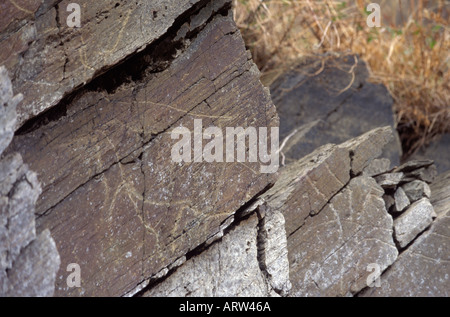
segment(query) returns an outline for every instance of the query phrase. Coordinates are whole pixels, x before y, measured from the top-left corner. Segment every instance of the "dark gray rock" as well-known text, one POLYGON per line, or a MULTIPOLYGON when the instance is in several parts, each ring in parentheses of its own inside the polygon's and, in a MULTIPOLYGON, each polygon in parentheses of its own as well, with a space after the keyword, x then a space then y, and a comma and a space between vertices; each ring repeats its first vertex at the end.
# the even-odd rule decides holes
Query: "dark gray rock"
POLYGON ((406 194, 411 202, 414 202, 421 199, 422 198, 430 198, 431 196, 431 190, 428 184, 424 182, 419 180, 415 180, 402 186, 403 189, 406 194))
MULTIPOLYGON (((271 95, 280 115, 280 140, 290 139, 286 143, 283 151, 287 162, 294 161, 310 153, 320 146, 329 143, 339 144, 352 138, 360 135, 377 127, 389 125, 394 128, 394 117, 392 111, 393 100, 384 86, 373 84, 367 81, 368 73, 365 63, 356 56, 351 55, 339 57, 324 55, 305 59, 293 70, 278 78, 271 86, 271 95)), ((389 158, 394 165, 399 164, 401 151, 399 139, 397 133, 395 137, 387 147, 383 156, 389 158)))
POLYGON ((402 180, 404 176, 405 175, 401 172, 397 173, 389 173, 380 175, 375 177, 375 179, 378 183, 379 185, 385 189, 389 189, 396 188, 402 180))
POLYGON ((403 191, 402 187, 398 187, 394 195, 395 202, 394 211, 394 212, 398 213, 403 211, 404 209, 410 205, 410 201, 404 190, 403 191))
POLYGON ((421 149, 410 157, 410 159, 415 160, 430 159, 434 160, 438 173, 443 173, 450 170, 450 159, 449 161, 450 153, 450 133, 448 133, 440 136, 433 141, 427 146, 421 149))
POLYGON ((437 176, 437 169, 435 165, 430 165, 432 166, 425 167, 406 173, 404 178, 403 181, 420 180, 421 180, 429 184, 430 184, 434 181, 437 176))
POLYGON ((433 160, 423 159, 425 160, 411 160, 397 167, 392 171, 395 172, 403 172, 405 173, 414 171, 418 169, 431 166, 434 162, 433 160))

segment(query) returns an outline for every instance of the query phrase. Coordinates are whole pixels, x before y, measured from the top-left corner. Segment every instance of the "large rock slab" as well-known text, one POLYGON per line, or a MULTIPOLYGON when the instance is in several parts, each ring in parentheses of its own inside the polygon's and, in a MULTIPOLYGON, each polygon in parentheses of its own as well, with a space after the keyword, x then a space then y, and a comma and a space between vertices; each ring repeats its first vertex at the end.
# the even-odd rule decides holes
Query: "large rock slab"
POLYGON ((363 135, 339 145, 326 145, 297 161, 282 168, 279 178, 273 187, 263 194, 255 204, 265 204, 270 208, 280 212, 285 216, 291 287, 290 296, 341 296, 355 294, 366 286, 368 274, 367 266, 374 263, 379 264, 381 270, 385 269, 395 261, 398 252, 393 239, 393 219, 386 211, 383 196, 385 192, 374 179, 361 172, 382 152, 383 146, 387 144, 392 136, 392 130, 389 126, 372 130, 363 135))
POLYGON ((432 159, 435 163, 438 172, 441 174, 449 170, 450 170, 450 161, 448 158, 450 155, 450 133, 446 133, 438 137, 427 145, 420 149, 408 159, 417 160, 432 159))
MULTIPOLYGON (((15 91, 25 95, 24 103, 19 107, 17 127, 21 126, 25 121, 57 104, 63 97, 74 89, 90 81, 109 68, 125 60, 128 56, 143 50, 173 28, 179 28, 184 21, 183 19, 204 6, 207 1, 192 0, 170 1, 165 0, 147 1, 112 1, 104 2, 81 0, 76 2, 80 7, 81 28, 70 27, 66 21, 72 12, 68 8, 71 0, 55 1, 29 0, 31 1, 7 1, 2 4, 0 30, 0 44, 3 49, 0 55, 0 64, 5 65, 11 75, 15 91)), ((216 9, 221 7, 225 1, 215 1, 209 7, 216 9)))
MULTIPOLYGON (((381 126, 395 126, 392 108, 393 100, 384 86, 371 83, 367 81, 369 74, 364 62, 355 55, 341 56, 321 55, 307 58, 291 71, 278 78, 271 86, 271 94, 280 116, 280 139, 287 141, 283 150, 287 163, 293 162, 310 153, 320 146, 329 143, 339 144, 381 126)), ((399 165, 401 154, 401 148, 397 132, 395 137, 385 149, 383 157, 389 158, 394 165, 399 165)))
POLYGON ((382 272, 396 260, 398 252, 392 237, 393 231, 392 227, 393 221, 390 215, 386 212, 382 196, 384 192, 371 177, 361 176, 351 180, 349 184, 327 204, 319 214, 309 219, 302 227, 289 237, 288 242, 291 281, 293 285, 291 296, 348 296, 356 293, 366 287, 369 274, 368 267, 372 264, 377 264, 382 272))
MULTIPOLYGON (((223 224, 244 204, 274 181, 275 175, 261 173, 262 162, 208 163, 204 162, 176 163, 171 160, 171 150, 176 141, 171 139, 171 131, 177 127, 186 127, 193 131, 194 120, 202 119, 203 127, 216 126, 223 129, 227 127, 278 127, 278 118, 268 92, 260 83, 258 70, 251 60, 230 13, 231 3, 211 1, 201 1, 196 9, 182 16, 164 36, 141 52, 97 78, 21 131, 14 139, 9 151, 19 151, 27 164, 37 171, 42 184, 43 192, 36 206, 38 231, 50 228, 61 255, 62 268, 69 263, 80 264, 82 281, 80 288, 68 288, 65 282, 67 272, 63 269, 58 274, 56 295, 112 295, 116 296, 130 293, 143 282, 165 270, 181 257, 224 230, 223 224), (142 68, 136 73, 136 65, 142 68)), ((97 43, 92 39, 84 49, 96 51, 97 43)), ((184 8, 184 1, 176 7, 184 8)))

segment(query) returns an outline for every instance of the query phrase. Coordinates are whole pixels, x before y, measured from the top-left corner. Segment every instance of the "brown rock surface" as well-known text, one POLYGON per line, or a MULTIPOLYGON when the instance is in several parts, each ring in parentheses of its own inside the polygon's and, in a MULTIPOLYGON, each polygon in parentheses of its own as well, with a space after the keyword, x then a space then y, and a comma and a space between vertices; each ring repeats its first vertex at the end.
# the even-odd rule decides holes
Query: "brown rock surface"
MULTIPOLYGON (((166 35, 124 64, 115 67, 66 99, 49 113, 39 117, 19 133, 10 149, 22 153, 25 162, 38 172, 44 190, 37 205, 39 231, 50 228, 61 254, 62 268, 69 263, 77 263, 81 266, 82 288, 68 288, 65 283, 66 271, 61 269, 58 275, 56 295, 123 295, 133 290, 141 282, 157 274, 188 252, 223 230, 222 223, 254 196, 275 180, 273 175, 260 173, 260 163, 174 163, 171 159, 171 149, 175 142, 170 135, 171 129, 181 126, 188 127, 192 132, 194 119, 203 119, 203 128, 212 125, 220 127, 274 127, 278 125, 278 118, 268 93, 259 82, 259 73, 247 53, 242 39, 229 13, 229 1, 216 10, 217 2, 202 1, 197 9, 182 17, 166 35), (143 68, 136 72, 136 64, 143 68)), ((97 50, 99 43, 94 44, 92 39, 85 48, 90 51, 97 50)), ((184 2, 176 6, 183 10, 184 2)))
MULTIPOLYGON (((30 118, 57 104, 64 96, 75 88, 88 82, 110 67, 124 60, 130 55, 140 51, 156 41, 172 27, 177 28, 183 23, 185 16, 204 6, 208 1, 191 0, 171 1, 164 0, 148 1, 91 1, 83 0, 77 1, 81 9, 81 28, 70 28, 66 22, 69 15, 68 6, 72 1, 68 0, 58 1, 22 0, 20 1, 7 1, 2 4, 0 30, 0 44, 3 49, 0 55, 0 63, 6 66, 10 73, 15 75, 12 79, 15 91, 25 95, 25 100, 18 112, 18 126, 30 118)), ((214 1, 211 7, 220 8, 225 1, 214 1)))

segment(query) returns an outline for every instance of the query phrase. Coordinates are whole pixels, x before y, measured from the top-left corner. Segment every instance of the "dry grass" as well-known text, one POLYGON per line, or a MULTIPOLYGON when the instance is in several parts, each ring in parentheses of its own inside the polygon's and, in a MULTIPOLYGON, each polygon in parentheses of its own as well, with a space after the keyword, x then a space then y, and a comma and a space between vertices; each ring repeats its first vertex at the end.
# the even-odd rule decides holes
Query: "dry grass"
POLYGON ((349 1, 317 0, 235 0, 235 17, 248 47, 251 51, 254 59, 262 71, 264 84, 269 84, 281 73, 301 57, 324 52, 353 52, 358 54, 368 63, 371 73, 371 80, 386 85, 395 100, 394 110, 397 120, 397 128, 401 135, 406 154, 410 154, 439 134, 450 131, 450 86, 449 82, 450 58, 450 30, 449 26, 450 4, 448 0, 427 1, 423 0, 398 0, 376 1, 381 4, 382 20, 382 28, 369 28, 366 22, 368 14, 365 10, 367 4, 374 1, 355 0, 349 1))

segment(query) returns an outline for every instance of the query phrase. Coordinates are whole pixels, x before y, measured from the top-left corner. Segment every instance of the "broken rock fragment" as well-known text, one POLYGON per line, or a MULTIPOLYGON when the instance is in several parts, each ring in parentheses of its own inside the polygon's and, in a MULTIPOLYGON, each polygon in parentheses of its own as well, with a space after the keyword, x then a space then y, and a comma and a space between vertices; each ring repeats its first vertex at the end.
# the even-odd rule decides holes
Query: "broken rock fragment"
POLYGON ((399 184, 402 180, 404 175, 401 171, 397 173, 389 173, 380 175, 375 177, 375 179, 379 185, 385 189, 395 189, 399 184))
POLYGON ((402 186, 402 188, 412 203, 424 197, 430 198, 431 196, 431 190, 428 184, 424 182, 419 180, 415 180, 402 186))
POLYGON ((401 248, 405 247, 431 224, 436 216, 433 207, 430 202, 427 198, 424 198, 414 203, 401 215, 394 221, 395 237, 401 248))
POLYGON ((404 209, 410 205, 410 201, 408 198, 408 197, 402 187, 399 187, 396 191, 394 195, 395 205, 394 212, 398 213, 403 211, 404 209))

